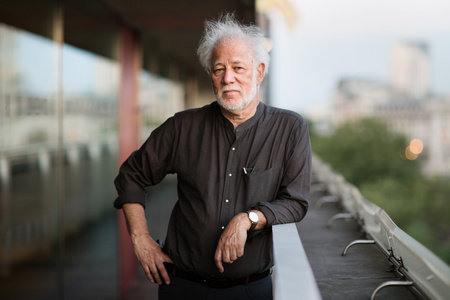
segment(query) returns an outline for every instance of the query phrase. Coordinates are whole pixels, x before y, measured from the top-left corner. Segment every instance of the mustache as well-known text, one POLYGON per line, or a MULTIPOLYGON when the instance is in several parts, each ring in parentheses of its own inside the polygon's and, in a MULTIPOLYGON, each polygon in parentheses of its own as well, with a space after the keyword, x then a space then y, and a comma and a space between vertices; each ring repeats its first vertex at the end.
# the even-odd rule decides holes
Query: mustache
POLYGON ((220 90, 220 92, 221 92, 224 93, 222 92, 232 91, 236 91, 241 92, 241 89, 239 87, 229 86, 224 86, 226 87, 222 87, 220 90))

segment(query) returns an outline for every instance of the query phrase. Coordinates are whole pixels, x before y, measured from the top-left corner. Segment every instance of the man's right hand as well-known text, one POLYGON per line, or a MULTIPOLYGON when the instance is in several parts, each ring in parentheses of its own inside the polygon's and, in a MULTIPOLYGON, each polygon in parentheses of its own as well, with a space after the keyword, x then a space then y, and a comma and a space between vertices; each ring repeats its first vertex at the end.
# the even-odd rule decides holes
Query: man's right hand
POLYGON ((166 284, 170 284, 170 278, 164 265, 164 262, 173 263, 169 256, 163 252, 161 247, 147 234, 142 234, 140 235, 131 237, 134 250, 135 254, 141 265, 146 275, 150 282, 160 284, 162 284, 163 280, 166 284))
POLYGON ((163 252, 161 247, 151 238, 149 234, 143 206, 137 203, 128 203, 123 205, 123 210, 133 246, 135 254, 141 265, 148 279, 153 283, 162 284, 162 279, 166 284, 170 284, 170 278, 164 265, 164 262, 173 263, 169 256, 163 252))

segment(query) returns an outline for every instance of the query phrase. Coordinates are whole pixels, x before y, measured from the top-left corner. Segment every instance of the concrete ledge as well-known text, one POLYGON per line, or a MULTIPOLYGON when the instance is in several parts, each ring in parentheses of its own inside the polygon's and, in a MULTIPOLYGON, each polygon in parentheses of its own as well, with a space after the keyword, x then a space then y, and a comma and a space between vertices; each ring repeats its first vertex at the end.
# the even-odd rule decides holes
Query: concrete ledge
POLYGON ((273 242, 275 266, 273 276, 273 295, 275 300, 309 299, 310 300, 322 299, 313 273, 299 236, 295 223, 276 225, 272 227, 273 233, 273 242))

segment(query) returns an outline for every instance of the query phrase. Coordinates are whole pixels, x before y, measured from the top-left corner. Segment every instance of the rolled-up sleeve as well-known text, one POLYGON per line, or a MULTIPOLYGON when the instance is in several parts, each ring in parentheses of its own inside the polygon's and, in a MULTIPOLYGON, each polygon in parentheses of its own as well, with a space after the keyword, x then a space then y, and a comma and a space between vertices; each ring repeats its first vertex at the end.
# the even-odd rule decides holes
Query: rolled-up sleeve
POLYGON ((152 132, 150 136, 141 147, 141 148, 131 154, 121 166, 114 182, 118 195, 114 202, 115 208, 120 208, 126 203, 139 203, 145 207, 145 187, 154 185, 160 182, 168 173, 172 173, 172 168, 173 154, 176 150, 173 142, 174 128, 173 118, 169 118, 166 122, 152 132))
POLYGON ((307 123, 301 118, 298 125, 292 132, 289 142, 291 151, 289 151, 284 164, 285 167, 283 172, 280 186, 276 195, 276 199, 270 202, 259 202, 254 208, 260 210, 266 217, 268 226, 285 223, 297 222, 304 218, 308 208, 309 197, 311 178, 311 149, 307 123))

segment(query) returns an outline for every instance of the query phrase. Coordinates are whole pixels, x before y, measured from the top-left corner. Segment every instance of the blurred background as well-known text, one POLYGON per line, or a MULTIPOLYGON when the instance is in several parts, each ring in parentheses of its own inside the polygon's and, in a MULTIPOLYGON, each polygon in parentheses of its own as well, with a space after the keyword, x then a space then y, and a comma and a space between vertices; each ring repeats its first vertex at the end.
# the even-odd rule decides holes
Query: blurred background
POLYGON ((449 263, 450 258, 450 20, 445 17, 450 11, 450 2, 437 0, 429 1, 418 0, 406 1, 359 1, 347 0, 333 1, 300 0, 291 2, 297 14, 296 23, 290 24, 282 21, 282 14, 275 12, 272 16, 273 43, 272 88, 271 100, 273 105, 284 107, 300 112, 310 120, 313 151, 359 188, 365 197, 387 211, 396 224, 449 263))
MULTIPOLYGON (((443 0, 337 0, 253 0, 218 1, 70 0, 14 1, 0 0, 0 299, 117 299, 125 295, 136 273, 136 266, 127 262, 133 257, 126 235, 124 221, 111 206, 116 194, 113 183, 119 164, 136 149, 156 126, 177 111, 206 104, 214 100, 209 81, 197 62, 195 52, 205 18, 216 18, 222 11, 234 11, 242 22, 256 23, 263 28, 271 55, 270 75, 265 79, 264 101, 272 105, 297 111, 309 120, 313 150, 349 181, 357 186, 366 198, 383 208, 399 226, 448 263, 450 259, 450 21, 450 2, 443 0)), ((167 215, 158 213, 150 218, 159 220, 151 229, 154 236, 163 239, 167 215)), ((171 185, 159 191, 167 212, 176 199, 171 185)))

